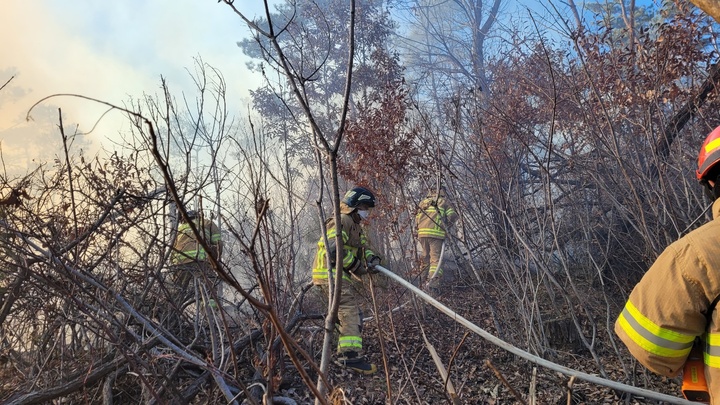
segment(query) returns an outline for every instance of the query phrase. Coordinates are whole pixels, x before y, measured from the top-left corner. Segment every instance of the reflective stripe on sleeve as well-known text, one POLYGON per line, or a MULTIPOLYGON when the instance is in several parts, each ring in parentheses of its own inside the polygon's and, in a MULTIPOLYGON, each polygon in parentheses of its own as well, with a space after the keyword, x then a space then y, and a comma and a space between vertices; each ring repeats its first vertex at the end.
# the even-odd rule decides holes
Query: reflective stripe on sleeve
POLYGON ((348 246, 345 246, 346 250, 346 253, 343 259, 343 268, 347 269, 351 267, 355 261, 355 256, 354 252, 350 249, 348 249, 347 250, 348 246))
POLYGON ((704 355, 704 362, 707 366, 715 368, 720 368, 720 333, 707 333, 705 343, 706 343, 704 355))
POLYGON ((634 342, 648 352, 659 356, 671 358, 682 357, 687 356, 692 346, 695 336, 681 333, 660 327, 642 314, 629 300, 618 320, 620 326, 634 342))
MULTIPOLYGON (((357 252, 357 248, 345 244, 349 239, 348 233, 343 230, 342 233, 343 244, 345 252, 345 254, 343 257, 343 268, 347 269, 351 267, 356 259, 357 252)), ((336 236, 336 227, 331 227, 326 233, 328 240, 334 239, 336 236)))

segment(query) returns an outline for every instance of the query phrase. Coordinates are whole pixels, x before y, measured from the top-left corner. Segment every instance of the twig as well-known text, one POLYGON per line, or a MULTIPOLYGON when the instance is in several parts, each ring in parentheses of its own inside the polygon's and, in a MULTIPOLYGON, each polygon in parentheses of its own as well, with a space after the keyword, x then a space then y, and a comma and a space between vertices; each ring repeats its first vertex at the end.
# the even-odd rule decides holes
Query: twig
POLYGON ((470 333, 471 332, 467 331, 462 338, 456 347, 451 356, 449 361, 448 362, 448 374, 449 374, 451 370, 458 352, 463 345, 470 333))
POLYGON ((567 405, 572 405, 572 388, 574 384, 574 382, 576 378, 575 376, 571 376, 567 384, 567 405))
POLYGON ((522 403, 523 405, 527 405, 522 397, 509 383, 500 372, 500 371, 496 369, 490 361, 491 360, 485 360, 485 364, 491 369, 502 383, 508 388, 518 401, 522 403))
POLYGON ((15 77, 14 75, 9 78, 11 79, 8 79, 1 87, 0 85, 0 90, 1 90, 7 86, 15 77))
POLYGON ((537 368, 533 366, 532 376, 530 385, 529 390, 529 395, 530 405, 537 405, 536 389, 537 383, 537 368))

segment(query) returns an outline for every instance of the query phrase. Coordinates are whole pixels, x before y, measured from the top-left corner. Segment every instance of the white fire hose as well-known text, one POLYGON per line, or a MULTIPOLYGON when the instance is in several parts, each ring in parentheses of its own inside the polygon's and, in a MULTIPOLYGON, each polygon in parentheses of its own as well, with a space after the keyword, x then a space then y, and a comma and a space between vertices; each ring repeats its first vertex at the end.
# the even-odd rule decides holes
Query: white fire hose
POLYGON ((569 376, 574 376, 585 381, 649 399, 664 401, 670 404, 684 405, 701 404, 680 398, 624 384, 585 373, 554 363, 534 355, 516 347, 498 338, 459 315, 418 288, 386 268, 376 264, 375 270, 390 278, 411 291, 423 300, 447 315, 453 320, 479 335, 484 339, 507 351, 538 365, 542 366, 569 376))

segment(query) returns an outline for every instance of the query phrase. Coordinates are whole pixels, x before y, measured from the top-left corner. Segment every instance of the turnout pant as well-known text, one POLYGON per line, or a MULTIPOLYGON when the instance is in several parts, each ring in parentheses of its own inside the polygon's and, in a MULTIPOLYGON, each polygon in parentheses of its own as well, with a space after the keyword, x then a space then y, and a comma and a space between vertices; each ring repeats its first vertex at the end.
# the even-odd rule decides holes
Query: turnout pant
POLYGON ((438 267, 441 257, 442 246, 445 239, 432 238, 430 237, 420 237, 419 240, 422 252, 422 256, 421 260, 422 264, 422 268, 428 267, 428 278, 432 278, 432 284, 438 285, 438 284, 443 273, 442 269, 438 267))
POLYGON ((216 309, 222 306, 222 282, 207 262, 192 262, 171 266, 167 277, 170 299, 175 306, 167 309, 166 314, 162 317, 170 332, 177 336, 182 335, 183 327, 183 318, 187 307, 194 303, 199 308, 216 309))
MULTIPOLYGON (((359 353, 362 351, 362 313, 360 309, 360 298, 353 282, 344 280, 341 290, 338 314, 338 327, 339 333, 337 353, 341 354, 352 351, 359 353)), ((328 285, 321 285, 325 297, 328 297, 328 285)))
POLYGON ((197 299, 196 290, 200 284, 208 286, 207 291, 213 290, 219 301, 222 299, 222 282, 207 262, 192 262, 190 263, 175 265, 171 267, 170 279, 173 285, 174 293, 177 305, 185 305, 192 299, 197 299))

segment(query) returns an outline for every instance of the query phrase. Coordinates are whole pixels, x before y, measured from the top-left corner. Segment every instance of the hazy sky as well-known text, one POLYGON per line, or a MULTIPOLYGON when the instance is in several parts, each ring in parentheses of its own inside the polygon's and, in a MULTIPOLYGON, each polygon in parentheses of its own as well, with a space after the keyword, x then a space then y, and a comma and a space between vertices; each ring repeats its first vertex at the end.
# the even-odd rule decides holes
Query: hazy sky
MULTIPOLYGON (((231 108, 244 109, 241 100, 248 96, 248 89, 257 87, 259 78, 251 75, 245 66, 245 58, 235 42, 250 34, 244 22, 226 5, 213 0, 123 0, 114 2, 98 0, 3 0, 3 9, 0 15, 0 87, 13 77, 13 81, 0 92, 0 150, 4 165, 23 167, 32 160, 40 157, 45 160, 62 150, 57 125, 58 108, 62 108, 65 123, 78 123, 80 132, 86 132, 94 126, 106 108, 90 102, 65 97, 51 99, 32 111, 32 121, 24 120, 29 108, 40 99, 56 93, 74 93, 120 105, 132 98, 141 98, 144 92, 153 95, 159 92, 161 75, 168 81, 174 94, 179 95, 180 91, 192 97, 196 95, 187 69, 194 70, 194 59, 199 57, 222 73, 227 83, 231 108)), ((107 139, 127 130, 129 123, 116 111, 104 118, 93 132, 84 138, 94 145, 113 146, 107 139)), ((238 0, 234 3, 252 19, 260 12, 261 0, 238 0)), ((508 0, 509 7, 529 7, 542 3, 537 0, 508 0)))
MULTIPOLYGON (((220 70, 228 84, 228 93, 237 100, 247 96, 247 87, 255 87, 236 42, 249 33, 245 24, 229 7, 214 0, 146 0, 98 1, 4 0, 0 21, 0 87, 14 76, 9 85, 0 92, 0 144, 6 164, 32 160, 42 153, 39 148, 60 142, 58 131, 52 127, 57 124, 58 108, 62 108, 64 121, 78 123, 80 132, 89 130, 105 109, 89 102, 63 98, 52 99, 43 103, 41 108, 31 114, 35 121, 25 121, 25 115, 32 104, 47 96, 57 93, 75 93, 117 104, 142 96, 143 92, 153 94, 159 92, 161 75, 166 78, 173 89, 195 95, 187 69, 194 70, 194 58, 202 57, 203 61, 220 70)), ((122 130, 120 114, 116 113, 104 118, 100 127, 89 136, 96 144, 122 130)), ((260 1, 242 1, 248 4, 262 5, 260 1)), ((256 13, 250 7, 246 9, 252 18, 256 13)))

